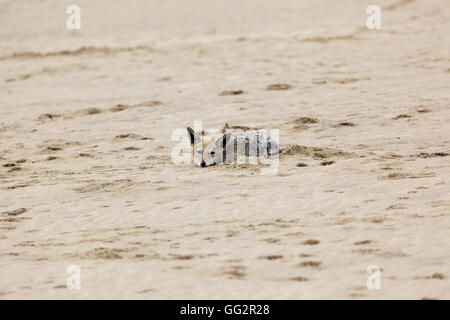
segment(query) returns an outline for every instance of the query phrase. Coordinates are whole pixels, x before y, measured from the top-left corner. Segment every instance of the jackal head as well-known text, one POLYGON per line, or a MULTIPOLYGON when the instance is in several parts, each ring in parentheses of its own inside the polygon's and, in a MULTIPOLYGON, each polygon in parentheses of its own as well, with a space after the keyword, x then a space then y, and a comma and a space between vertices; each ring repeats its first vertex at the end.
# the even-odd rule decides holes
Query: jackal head
POLYGON ((187 126, 187 129, 191 144, 193 154, 194 162, 197 166, 204 167, 211 166, 217 163, 222 162, 224 150, 227 144, 231 139, 231 133, 226 133, 216 140, 213 139, 209 140, 205 140, 196 133, 195 133, 193 129, 187 126))

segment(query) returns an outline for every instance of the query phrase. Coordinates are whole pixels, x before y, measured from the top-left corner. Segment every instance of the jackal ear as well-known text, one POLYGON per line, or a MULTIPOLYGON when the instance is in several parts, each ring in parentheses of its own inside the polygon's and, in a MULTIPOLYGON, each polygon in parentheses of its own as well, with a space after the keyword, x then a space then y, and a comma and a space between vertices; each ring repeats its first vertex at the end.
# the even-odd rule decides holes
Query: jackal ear
POLYGON ((201 139, 200 138, 194 131, 191 127, 187 127, 188 134, 190 139, 190 142, 192 146, 195 144, 201 143, 201 139))
POLYGON ((225 148, 227 144, 231 141, 231 133, 225 133, 222 137, 218 138, 215 142, 216 147, 221 148, 225 148))

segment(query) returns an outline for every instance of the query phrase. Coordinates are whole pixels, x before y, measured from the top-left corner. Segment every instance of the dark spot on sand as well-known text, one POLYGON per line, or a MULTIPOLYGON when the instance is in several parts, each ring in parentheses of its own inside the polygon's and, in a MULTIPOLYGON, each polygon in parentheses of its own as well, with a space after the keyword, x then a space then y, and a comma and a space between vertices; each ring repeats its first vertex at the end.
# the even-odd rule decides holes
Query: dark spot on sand
POLYGON ((406 114, 401 114, 397 116, 392 118, 392 120, 396 120, 400 119, 411 118, 411 116, 406 114))
POLYGON ((284 258, 283 257, 283 255, 270 255, 266 256, 261 256, 260 259, 272 260, 276 260, 284 258))
POLYGON ((231 267, 222 268, 221 271, 222 274, 227 275, 231 278, 238 279, 244 278, 246 275, 246 268, 243 266, 229 266, 231 267))
POLYGON ((195 256, 190 254, 170 254, 171 258, 175 260, 191 260, 195 258, 195 256))
POLYGON ((14 210, 10 211, 6 211, 2 213, 2 215, 13 216, 17 216, 22 214, 26 212, 28 210, 25 208, 21 208, 14 210))
POLYGON ((441 152, 429 153, 425 153, 423 152, 418 154, 417 153, 416 157, 423 158, 440 157, 445 157, 450 155, 449 153, 441 152))
POLYGON ((343 121, 345 122, 341 122, 337 125, 340 126, 355 126, 355 124, 351 122, 343 121))
POLYGON ((308 117, 300 117, 295 119, 290 123, 301 124, 314 124, 318 123, 318 120, 314 118, 308 117))
POLYGON ((2 166, 4 167, 14 167, 17 165, 14 163, 7 163, 2 166))
POLYGON ((288 84, 271 84, 266 87, 266 90, 278 90, 276 91, 283 90, 287 90, 292 88, 292 86, 288 84))
POLYGON ((98 114, 102 112, 102 110, 98 108, 92 107, 82 110, 81 111, 82 114, 91 115, 98 114))
POLYGON ((434 279, 441 280, 445 279, 445 276, 443 274, 439 273, 434 273, 434 274, 426 278, 430 279, 434 279))
POLYGON ((358 241, 353 244, 355 245, 363 245, 372 243, 372 241, 370 240, 365 240, 361 241, 358 241))
POLYGON ((57 285, 59 286, 54 286, 54 289, 63 289, 68 287, 65 285, 57 285))
POLYGON ((47 150, 52 151, 61 151, 62 149, 61 147, 55 146, 49 146, 48 145, 47 150))
POLYGON ((116 135, 116 138, 120 139, 129 138, 136 138, 140 137, 139 135, 131 133, 125 133, 127 134, 122 134, 116 135))
POLYGON ((111 112, 119 112, 124 110, 130 107, 122 104, 119 104, 111 108, 110 109, 111 112))
POLYGON ((90 154, 86 153, 79 153, 78 156, 81 157, 92 157, 90 154))
POLYGON ((129 151, 136 151, 141 149, 138 147, 131 146, 129 147, 124 148, 124 150, 129 151))
POLYGON ((301 282, 305 282, 308 281, 308 278, 299 276, 295 277, 290 278, 290 280, 295 281, 301 282))
POLYGON ((305 241, 301 244, 308 245, 316 245, 320 243, 320 241, 318 240, 312 239, 310 239, 305 241))
POLYGON ((317 268, 321 266, 322 262, 318 261, 304 261, 299 264, 300 267, 308 267, 317 268))
POLYGON ((62 116, 58 114, 44 113, 46 114, 41 114, 38 118, 38 120, 52 120, 56 118, 60 117, 62 116))
POLYGON ((242 90, 226 90, 222 92, 218 95, 221 96, 238 95, 240 95, 246 93, 242 90))

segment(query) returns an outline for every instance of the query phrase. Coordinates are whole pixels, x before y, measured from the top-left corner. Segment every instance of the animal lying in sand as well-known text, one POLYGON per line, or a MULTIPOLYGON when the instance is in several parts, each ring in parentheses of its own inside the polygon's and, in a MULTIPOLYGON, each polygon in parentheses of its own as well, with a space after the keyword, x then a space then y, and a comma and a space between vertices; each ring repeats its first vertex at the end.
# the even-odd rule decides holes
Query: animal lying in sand
POLYGON ((265 134, 261 132, 251 132, 242 134, 226 133, 217 139, 205 140, 201 137, 191 128, 187 126, 187 129, 190 140, 195 164, 201 167, 206 167, 218 164, 225 163, 229 164, 233 163, 235 159, 235 155, 257 157, 266 157, 279 154, 280 150, 278 144, 265 134))

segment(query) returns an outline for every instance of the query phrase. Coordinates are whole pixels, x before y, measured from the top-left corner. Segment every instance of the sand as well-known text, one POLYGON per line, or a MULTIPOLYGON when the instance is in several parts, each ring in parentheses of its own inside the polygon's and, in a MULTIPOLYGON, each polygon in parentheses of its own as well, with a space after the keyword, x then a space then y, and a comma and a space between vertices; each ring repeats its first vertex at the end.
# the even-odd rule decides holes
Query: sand
POLYGON ((366 26, 368 1, 209 1, 97 1, 77 0, 81 10, 81 31, 66 29, 66 8, 72 1, 0 1, 0 299, 376 299, 450 299, 450 137, 450 6, 447 0, 380 0, 382 29, 370 31, 366 26), (171 139, 173 132, 193 125, 200 119, 204 129, 222 128, 224 124, 279 131, 279 144, 286 152, 280 156, 277 173, 261 175, 261 165, 225 165, 199 168, 191 164, 173 164, 170 151, 179 143, 171 139), (369 290, 366 285, 369 265, 380 266, 381 289, 369 290), (81 268, 81 289, 67 288, 68 266, 81 268))

